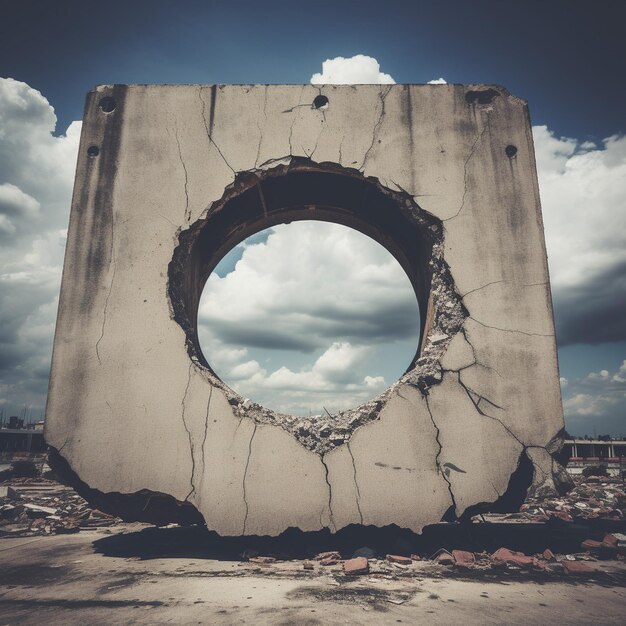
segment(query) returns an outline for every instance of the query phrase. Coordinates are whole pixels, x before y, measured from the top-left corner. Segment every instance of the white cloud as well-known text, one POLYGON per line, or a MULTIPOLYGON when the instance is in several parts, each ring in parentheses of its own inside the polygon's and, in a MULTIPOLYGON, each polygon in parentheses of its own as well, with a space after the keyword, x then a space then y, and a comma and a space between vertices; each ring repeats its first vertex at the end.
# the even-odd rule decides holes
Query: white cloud
POLYGON ((549 248, 553 285, 567 288, 605 271, 621 261, 626 261, 626 197, 626 137, 611 137, 604 140, 602 147, 597 149, 592 143, 581 144, 574 139, 558 138, 544 126, 535 126, 533 131, 546 230, 549 240, 549 248))
POLYGON ((208 361, 220 376, 241 394, 269 407, 289 412, 306 413, 309 409, 319 412, 325 406, 334 410, 349 408, 371 398, 385 388, 385 378, 377 363, 377 346, 397 341, 397 376, 401 374, 413 355, 419 333, 416 297, 407 276, 396 261, 382 246, 358 232, 340 225, 321 222, 305 221, 274 227, 269 236, 254 244, 244 244, 242 254, 233 271, 221 277, 215 273, 210 277, 201 299, 199 317, 201 343, 208 361), (270 355, 278 351, 282 367, 261 364, 249 352, 262 347, 270 355), (248 346, 248 349, 231 350, 230 346, 248 346), (284 357, 285 350, 297 356, 284 357))
POLYGON ((626 383, 626 360, 624 360, 621 365, 617 372, 615 373, 611 379, 613 383, 626 383))
POLYGON ((593 427, 600 432, 604 431, 615 434, 626 434, 626 423, 624 419, 626 412, 626 359, 615 372, 605 369, 595 372, 591 372, 581 378, 570 380, 567 386, 562 386, 563 394, 563 404, 566 420, 566 428, 573 434, 589 434, 593 427))
POLYGON ((375 58, 365 55, 360 54, 347 58, 339 56, 332 59, 328 59, 322 63, 322 72, 313 74, 310 80, 311 84, 395 84, 395 80, 388 74, 381 72, 379 63, 375 58))
POLYGON ((266 241, 246 247, 234 271, 222 277, 214 273, 209 278, 200 303, 199 322, 227 345, 246 345, 261 348, 296 350, 311 353, 327 346, 333 341, 341 337, 355 345, 364 341, 372 343, 415 336, 418 316, 415 294, 406 275, 396 260, 380 245, 364 235, 341 225, 319 222, 303 221, 275 227, 266 241))
POLYGON ((608 406, 616 403, 616 399, 586 394, 579 393, 564 401, 564 410, 568 415, 579 416, 591 416, 605 413, 608 406))
POLYGON ((441 77, 437 79, 430 80, 427 84, 447 84, 447 81, 443 78, 441 77))
POLYGON ((37 417, 44 403, 63 257, 72 186, 81 124, 73 121, 65 136, 54 136, 56 117, 53 109, 43 95, 22 82, 0 78, 0 381, 0 399, 8 407, 27 404, 34 405, 37 417))
POLYGON ((570 138, 559 138, 545 126, 535 126, 533 130, 552 286, 554 295, 558 335, 561 345, 580 342, 589 343, 626 339, 626 326, 623 322, 623 312, 626 307, 626 174, 626 137, 613 136, 604 140, 599 147, 590 142, 583 142, 570 138))
POLYGON ((298 372, 283 366, 269 374, 255 361, 250 361, 230 370, 228 380, 234 380, 241 395, 248 396, 256 401, 281 411, 304 414, 308 412, 322 413, 324 409, 335 411, 352 407, 369 399, 382 391, 385 387, 385 380, 383 376, 366 376, 361 379, 358 372, 362 370, 363 365, 372 366, 371 362, 366 361, 368 348, 364 346, 354 346, 347 342, 333 342, 315 361, 312 366, 304 367, 298 372), (248 376, 236 380, 236 376, 242 369, 247 371, 248 376))

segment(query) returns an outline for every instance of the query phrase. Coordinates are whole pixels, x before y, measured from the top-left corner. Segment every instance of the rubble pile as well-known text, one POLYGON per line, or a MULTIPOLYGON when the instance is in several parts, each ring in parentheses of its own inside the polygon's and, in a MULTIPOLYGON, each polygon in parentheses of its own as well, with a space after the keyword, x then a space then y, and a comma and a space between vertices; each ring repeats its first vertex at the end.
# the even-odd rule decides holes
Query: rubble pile
POLYGON ((0 535, 16 536, 49 535, 61 533, 74 533, 84 529, 107 526, 111 526, 122 521, 91 507, 88 503, 73 490, 54 481, 41 478, 13 478, 0 486, 0 535))
MULTIPOLYGON (((342 575, 347 577, 367 575, 371 577, 396 578, 405 578, 426 573, 433 576, 458 573, 467 575, 484 573, 496 575, 507 573, 525 575, 569 576, 574 575, 606 575, 623 579, 626 573, 626 535, 616 533, 605 535, 602 541, 585 540, 577 553, 555 555, 548 547, 540 553, 528 554, 502 547, 492 552, 473 552, 455 549, 451 551, 442 548, 430 555, 410 554, 412 555, 360 556, 364 552, 373 553, 369 547, 360 548, 347 558, 343 557, 336 551, 323 552, 311 559, 302 561, 301 569, 319 574, 342 575)), ((288 568, 293 559, 282 560, 272 556, 247 557, 242 564, 263 565, 266 573, 279 573, 288 568)))
POLYGON ((546 521, 552 518, 558 518, 565 522, 570 522, 583 519, 596 519, 623 520, 626 516, 626 488, 623 481, 618 477, 577 476, 573 477, 575 486, 571 491, 562 497, 543 498, 530 498, 520 507, 520 513, 507 516, 507 519, 522 518, 532 521, 546 521))

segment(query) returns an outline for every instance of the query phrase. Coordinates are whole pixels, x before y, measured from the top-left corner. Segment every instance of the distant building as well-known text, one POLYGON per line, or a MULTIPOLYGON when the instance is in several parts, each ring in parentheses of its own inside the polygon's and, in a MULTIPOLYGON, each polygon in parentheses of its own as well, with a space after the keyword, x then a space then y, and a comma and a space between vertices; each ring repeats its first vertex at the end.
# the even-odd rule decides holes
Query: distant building
POLYGON ((8 428, 11 429, 19 429, 23 428, 24 424, 24 419, 14 415, 9 417, 9 421, 8 428))
POLYGON ((9 421, 9 428, 0 429, 0 456, 5 457, 9 457, 16 455, 40 454, 46 452, 47 446, 44 440, 43 429, 31 428, 11 428, 11 421, 9 421))
POLYGON ((585 467, 595 465, 602 465, 606 467, 610 474, 619 474, 620 470, 626 470, 626 439, 616 439, 612 440, 577 438, 565 439, 563 451, 563 457, 567 462, 567 470, 572 474, 580 474, 585 467))

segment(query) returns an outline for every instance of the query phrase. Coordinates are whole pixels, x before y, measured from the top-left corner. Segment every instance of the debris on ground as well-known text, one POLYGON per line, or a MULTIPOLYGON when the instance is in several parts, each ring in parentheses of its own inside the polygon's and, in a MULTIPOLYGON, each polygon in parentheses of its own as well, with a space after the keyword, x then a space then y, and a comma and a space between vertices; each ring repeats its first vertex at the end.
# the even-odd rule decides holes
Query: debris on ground
POLYGON ((6 485, 7 489, 0 492, 0 534, 14 536, 49 535, 63 533, 74 533, 84 529, 111 526, 121 522, 119 519, 93 508, 71 488, 44 478, 36 478, 12 477, 6 485))
MULTIPOLYGON (((535 576, 620 576, 626 580, 626 534, 620 531, 626 530, 624 485, 618 479, 590 476, 576 479, 576 488, 565 496, 527 501, 518 513, 497 516, 493 513, 478 517, 473 523, 484 526, 485 521, 498 520, 497 524, 509 526, 525 523, 533 528, 552 525, 554 516, 560 518, 559 524, 585 534, 569 545, 569 554, 547 540, 543 546, 535 545, 536 553, 523 553, 523 546, 494 545, 488 552, 484 544, 472 547, 466 544, 450 545, 449 541, 421 551, 405 537, 388 544, 388 551, 367 546, 348 550, 328 550, 334 545, 322 544, 318 547, 327 551, 311 552, 301 559, 290 556, 288 552, 269 550, 254 542, 238 553, 243 567, 249 566, 266 575, 278 575, 295 567, 304 576, 350 577, 368 574, 374 580, 388 579, 409 580, 425 573, 432 576, 502 576, 506 575, 535 576), (601 531, 599 526, 582 520, 606 520, 609 528, 601 531)), ((123 524, 122 520, 95 509, 72 489, 50 479, 12 475, 0 485, 0 537, 48 535, 79 532, 91 528, 123 524)))
POLYGON ((369 561, 364 557, 358 557, 344 561, 344 571, 346 575, 361 575, 369 573, 369 561))
POLYGON ((626 493, 624 483, 620 477, 578 476, 573 476, 574 488, 564 496, 545 498, 530 498, 520 507, 520 512, 507 515, 503 519, 524 519, 530 521, 546 521, 552 518, 558 518, 566 522, 594 519, 623 520, 626 516, 626 493))

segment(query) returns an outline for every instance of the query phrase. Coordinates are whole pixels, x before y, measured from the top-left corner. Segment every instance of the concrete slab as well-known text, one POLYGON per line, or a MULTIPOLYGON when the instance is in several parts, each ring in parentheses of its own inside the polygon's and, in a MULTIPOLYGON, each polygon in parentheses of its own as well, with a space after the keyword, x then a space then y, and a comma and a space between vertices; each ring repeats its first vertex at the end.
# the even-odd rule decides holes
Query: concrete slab
POLYGON ((419 532, 425 525, 494 507, 516 509, 532 484, 553 491, 562 487, 563 474, 552 459, 561 444, 563 423, 549 282, 527 104, 498 85, 363 85, 359 86, 263 85, 104 85, 87 94, 53 356, 45 434, 52 449, 51 464, 86 497, 101 508, 131 520, 203 520, 221 535, 278 534, 288 528, 337 530, 350 524, 397 525, 419 532), (203 285, 222 255, 247 236, 274 224, 301 219, 333 221, 357 228, 385 245, 398 259, 414 285, 422 316, 422 343, 408 372, 378 397, 359 407, 315 420, 279 414, 240 397, 211 371, 211 355, 202 353, 197 340, 196 312, 203 285))

